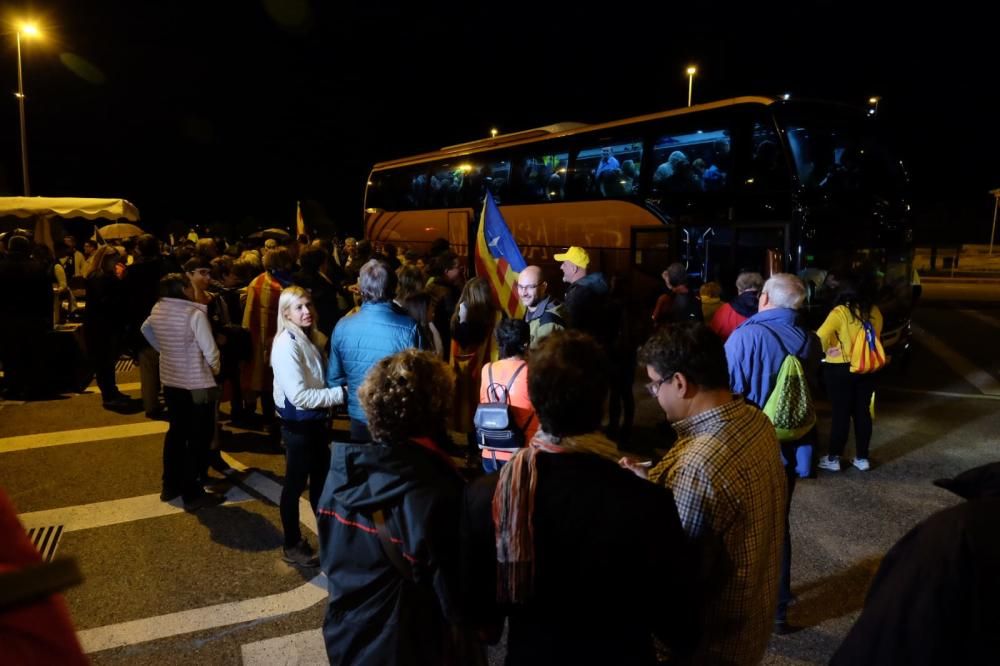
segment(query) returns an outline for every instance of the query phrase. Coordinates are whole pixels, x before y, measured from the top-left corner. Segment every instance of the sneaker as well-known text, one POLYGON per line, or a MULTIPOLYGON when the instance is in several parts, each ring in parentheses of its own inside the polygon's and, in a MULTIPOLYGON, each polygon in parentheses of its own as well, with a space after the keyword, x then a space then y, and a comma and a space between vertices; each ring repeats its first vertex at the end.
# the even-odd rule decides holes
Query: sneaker
POLYGON ((299 566, 308 567, 319 567, 319 560, 308 541, 303 538, 299 543, 290 548, 284 548, 282 560, 287 563, 299 566))
POLYGON ((837 472, 841 471, 839 457, 826 455, 820 458, 817 464, 819 468, 830 471, 837 472))
POLYGON ((853 461, 853 466, 861 471, 868 471, 870 468, 870 464, 867 458, 855 458, 853 461))

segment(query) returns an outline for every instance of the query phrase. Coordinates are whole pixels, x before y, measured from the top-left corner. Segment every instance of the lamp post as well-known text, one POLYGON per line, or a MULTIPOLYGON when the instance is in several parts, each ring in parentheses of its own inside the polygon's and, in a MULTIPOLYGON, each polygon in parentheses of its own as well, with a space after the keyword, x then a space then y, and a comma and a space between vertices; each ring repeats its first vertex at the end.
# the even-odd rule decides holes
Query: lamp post
POLYGON ((879 96, 871 96, 868 100, 871 115, 877 115, 878 111, 878 107, 881 97, 879 96))
POLYGON ((30 196, 27 149, 26 129, 23 82, 21 47, 22 35, 27 38, 37 38, 40 34, 36 25, 31 23, 23 23, 18 26, 16 35, 17 47, 18 89, 16 95, 19 105, 21 150, 24 196, 30 196))
POLYGON ((686 70, 689 79, 688 100, 687 104, 689 108, 692 104, 693 78, 697 70, 695 66, 689 66, 686 70))
POLYGON ((995 203, 993 220, 993 224, 991 230, 989 256, 993 256, 994 239, 997 222, 998 209, 1000 209, 1000 188, 989 191, 995 198, 995 203))

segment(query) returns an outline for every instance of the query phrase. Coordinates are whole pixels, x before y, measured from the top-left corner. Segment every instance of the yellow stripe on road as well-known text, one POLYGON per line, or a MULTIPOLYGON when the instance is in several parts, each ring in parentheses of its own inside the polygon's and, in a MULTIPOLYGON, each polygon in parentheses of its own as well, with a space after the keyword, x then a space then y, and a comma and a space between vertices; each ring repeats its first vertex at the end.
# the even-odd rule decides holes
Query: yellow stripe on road
POLYGON ((100 441, 166 433, 168 429, 168 423, 161 421, 147 421, 139 423, 98 427, 0 438, 0 453, 19 451, 56 446, 87 443, 100 441))

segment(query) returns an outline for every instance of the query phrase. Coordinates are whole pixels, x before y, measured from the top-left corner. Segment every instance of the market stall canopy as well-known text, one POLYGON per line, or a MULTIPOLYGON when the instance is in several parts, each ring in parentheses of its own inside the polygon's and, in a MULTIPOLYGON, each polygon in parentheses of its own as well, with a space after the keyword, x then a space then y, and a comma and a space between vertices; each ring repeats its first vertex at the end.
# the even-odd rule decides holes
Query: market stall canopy
POLYGON ((0 197, 0 216, 13 216, 21 218, 27 218, 39 216, 53 216, 63 218, 105 219, 114 221, 121 220, 136 222, 139 218, 139 213, 136 207, 125 199, 116 199, 55 197, 0 197))

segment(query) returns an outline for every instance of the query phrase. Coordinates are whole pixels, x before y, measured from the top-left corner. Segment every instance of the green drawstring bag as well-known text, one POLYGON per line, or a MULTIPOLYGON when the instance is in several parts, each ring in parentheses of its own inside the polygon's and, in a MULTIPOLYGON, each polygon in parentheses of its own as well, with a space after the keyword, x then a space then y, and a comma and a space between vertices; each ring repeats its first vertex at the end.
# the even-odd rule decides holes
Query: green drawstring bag
POLYGON ((762 410, 775 427, 777 439, 783 442, 796 440, 802 438, 816 425, 816 415, 805 371, 797 356, 787 353, 777 334, 770 330, 778 341, 786 355, 781 365, 772 391, 762 410))

